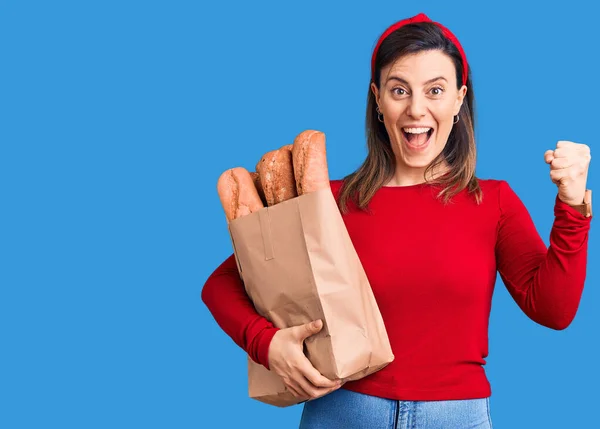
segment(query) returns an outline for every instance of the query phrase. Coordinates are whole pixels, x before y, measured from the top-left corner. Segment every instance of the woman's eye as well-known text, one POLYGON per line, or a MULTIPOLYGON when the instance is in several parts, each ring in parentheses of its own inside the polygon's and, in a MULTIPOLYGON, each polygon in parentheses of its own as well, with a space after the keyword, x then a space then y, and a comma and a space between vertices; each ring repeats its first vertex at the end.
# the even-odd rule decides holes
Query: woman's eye
MULTIPOLYGON (((405 90, 402 88, 393 88, 392 91, 394 95, 403 95, 405 94, 405 90), (402 93, 401 93, 398 91, 402 91, 402 93)), ((441 95, 444 91, 444 89, 440 87, 435 87, 430 90, 431 91, 436 91, 437 89, 437 92, 434 92, 433 95, 441 95)))

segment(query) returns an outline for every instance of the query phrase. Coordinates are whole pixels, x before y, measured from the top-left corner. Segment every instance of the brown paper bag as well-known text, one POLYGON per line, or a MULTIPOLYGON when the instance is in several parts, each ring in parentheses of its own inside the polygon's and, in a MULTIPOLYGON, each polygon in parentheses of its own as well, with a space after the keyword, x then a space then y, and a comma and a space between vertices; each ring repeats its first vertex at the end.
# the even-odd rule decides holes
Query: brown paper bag
MULTIPOLYGON (((258 312, 280 329, 298 325, 322 318, 323 326, 321 331, 305 341, 305 354, 318 371, 330 379, 357 380, 382 368, 394 359, 381 315, 362 265, 354 248, 331 190, 327 189, 302 195, 232 221, 228 226, 239 271, 247 292, 258 312)), ((248 358, 248 378, 249 396, 262 402, 282 407, 300 403, 286 388, 279 376, 248 358)))

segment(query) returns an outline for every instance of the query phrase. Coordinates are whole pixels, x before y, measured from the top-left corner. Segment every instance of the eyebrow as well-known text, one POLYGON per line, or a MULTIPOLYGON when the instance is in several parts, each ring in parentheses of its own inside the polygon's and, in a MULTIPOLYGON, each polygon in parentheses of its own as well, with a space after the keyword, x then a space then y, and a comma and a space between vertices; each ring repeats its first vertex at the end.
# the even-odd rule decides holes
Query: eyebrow
MULTIPOLYGON (((386 84, 391 80, 396 80, 407 85, 409 85, 407 81, 399 77, 395 76, 391 76, 387 79, 386 84)), ((425 85, 436 81, 442 79, 448 82, 447 79, 442 76, 439 76, 424 82, 425 85)))

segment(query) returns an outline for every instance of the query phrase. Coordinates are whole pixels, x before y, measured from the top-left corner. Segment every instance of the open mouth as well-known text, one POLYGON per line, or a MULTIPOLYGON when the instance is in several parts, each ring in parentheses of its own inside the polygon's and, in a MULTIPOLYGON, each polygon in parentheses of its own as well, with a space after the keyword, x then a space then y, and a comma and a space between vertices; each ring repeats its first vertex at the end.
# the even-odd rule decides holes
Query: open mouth
POLYGON ((423 146, 427 144, 433 132, 433 128, 425 133, 417 134, 412 133, 408 133, 403 130, 402 129, 402 133, 407 143, 415 147, 419 147, 423 146))

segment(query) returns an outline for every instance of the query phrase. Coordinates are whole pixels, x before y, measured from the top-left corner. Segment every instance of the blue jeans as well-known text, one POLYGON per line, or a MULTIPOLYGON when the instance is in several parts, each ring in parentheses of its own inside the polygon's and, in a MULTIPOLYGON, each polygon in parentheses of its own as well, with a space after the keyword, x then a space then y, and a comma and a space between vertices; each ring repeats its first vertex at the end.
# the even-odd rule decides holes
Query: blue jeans
POLYGON ((489 406, 489 398, 434 401, 402 401, 387 399, 355 392, 341 388, 329 394, 311 401, 305 402, 301 418, 300 429, 364 429, 492 429, 492 425, 489 406))

